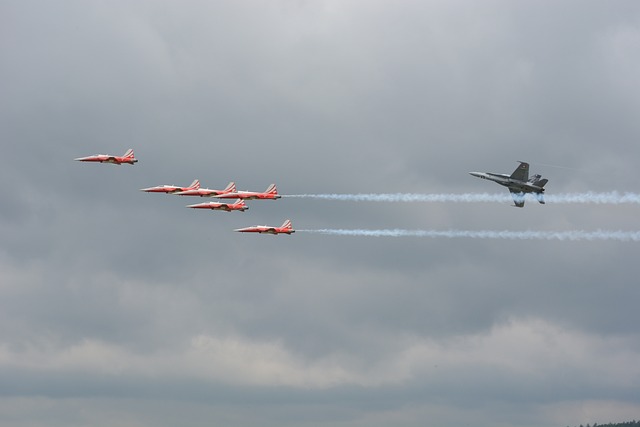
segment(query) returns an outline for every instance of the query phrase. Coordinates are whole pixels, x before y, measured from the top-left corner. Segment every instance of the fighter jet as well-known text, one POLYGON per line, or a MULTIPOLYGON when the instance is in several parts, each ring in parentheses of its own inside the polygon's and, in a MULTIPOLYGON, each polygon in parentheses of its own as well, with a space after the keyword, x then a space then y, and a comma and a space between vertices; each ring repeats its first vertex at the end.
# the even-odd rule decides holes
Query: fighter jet
POLYGON ((243 212, 249 208, 244 202, 243 200, 239 199, 233 203, 229 203, 211 202, 195 204, 191 205, 187 205, 187 207, 197 209, 202 209, 223 210, 229 212, 236 210, 243 212))
POLYGON ((529 163, 519 161, 520 165, 511 175, 493 173, 475 172, 469 172, 472 176, 493 181, 508 188, 513 198, 516 207, 524 207, 524 197, 525 193, 534 193, 539 203, 544 204, 543 194, 545 190, 544 187, 548 181, 547 179, 541 179, 541 175, 537 174, 529 178, 529 163))
POLYGON ((172 194, 183 196, 189 196, 212 197, 217 197, 223 194, 234 192, 236 191, 236 186, 234 182, 230 182, 224 190, 220 190, 204 188, 200 188, 181 191, 172 194))
POLYGON ((247 200, 262 199, 270 199, 274 200, 282 197, 277 193, 277 189, 275 184, 271 184, 264 192, 237 191, 235 191, 215 196, 220 199, 239 199, 247 200))
POLYGON ((153 187, 141 189, 140 191, 152 193, 160 193, 171 194, 186 191, 199 189, 200 185, 200 181, 196 179, 187 187, 182 187, 170 185, 164 185, 153 187))
POLYGON ((259 233, 274 234, 272 235, 281 234, 286 234, 290 235, 296 231, 292 227, 291 221, 287 219, 280 227, 268 226, 261 226, 259 225, 233 230, 237 232, 259 233))
POLYGON ((139 161, 134 157, 134 153, 133 149, 128 149, 123 156, 117 156, 102 154, 95 155, 73 159, 77 161, 88 162, 93 162, 108 163, 120 165, 124 163, 130 164, 134 164, 139 161))

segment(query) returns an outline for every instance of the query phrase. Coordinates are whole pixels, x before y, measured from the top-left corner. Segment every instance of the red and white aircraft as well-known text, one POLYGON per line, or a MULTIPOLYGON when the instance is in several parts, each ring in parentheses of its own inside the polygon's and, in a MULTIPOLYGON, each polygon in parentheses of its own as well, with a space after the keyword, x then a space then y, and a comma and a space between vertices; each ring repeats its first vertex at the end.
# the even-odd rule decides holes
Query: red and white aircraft
POLYGON ((130 164, 134 164, 139 161, 134 157, 134 153, 133 149, 128 149, 123 156, 117 156, 102 154, 95 155, 73 159, 77 161, 88 162, 93 162, 108 163, 120 165, 124 163, 130 164))
POLYGON ((160 193, 171 194, 179 192, 187 191, 192 190, 199 189, 200 185, 200 181, 196 179, 187 187, 182 187, 170 185, 163 185, 154 187, 146 188, 139 190, 142 191, 152 193, 160 193))
POLYGON ((234 182, 230 182, 224 190, 220 190, 204 188, 191 189, 174 193, 172 194, 183 196, 189 196, 212 197, 217 197, 221 195, 237 191, 236 186, 234 182))
POLYGON ((277 234, 286 234, 290 235, 296 231, 292 227, 291 221, 287 219, 280 227, 268 226, 262 226, 258 225, 239 229, 235 229, 234 231, 239 232, 255 233, 277 234))
POLYGON ((243 212, 249 208, 244 202, 243 200, 239 199, 232 203, 210 202, 188 205, 186 207, 197 209, 202 209, 223 210, 229 212, 236 210, 243 212))
POLYGON ((264 192, 237 191, 236 191, 216 196, 217 198, 222 199, 242 199, 246 200, 263 199, 277 199, 282 197, 278 194, 277 189, 275 184, 271 184, 264 192))

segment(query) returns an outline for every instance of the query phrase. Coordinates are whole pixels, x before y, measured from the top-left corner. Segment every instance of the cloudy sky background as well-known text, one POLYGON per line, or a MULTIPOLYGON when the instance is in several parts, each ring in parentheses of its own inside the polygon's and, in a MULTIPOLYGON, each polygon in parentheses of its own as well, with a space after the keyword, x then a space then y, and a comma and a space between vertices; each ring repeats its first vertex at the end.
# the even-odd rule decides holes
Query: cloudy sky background
POLYGON ((529 203, 521 210, 504 203, 381 203, 287 199, 252 202, 246 213, 204 212, 184 209, 193 199, 141 193, 140 188, 163 184, 187 185, 197 177, 205 187, 222 188, 233 179, 241 190, 262 190, 275 181, 281 193, 507 193, 500 186, 470 177, 467 171, 511 172, 522 159, 550 180, 547 194, 590 191, 637 191, 637 161, 640 157, 640 4, 633 1, 268 1, 78 1, 0 1, 0 144, 0 426, 108 426, 562 426, 637 419, 640 413, 639 244, 631 242, 512 241, 456 239, 337 237, 298 232, 291 236, 241 235, 232 229, 255 224, 278 224, 291 217, 295 228, 380 228, 494 230, 638 230, 638 206, 529 203), (121 154, 131 146, 140 160, 134 167, 76 163, 74 157, 100 153, 121 154))

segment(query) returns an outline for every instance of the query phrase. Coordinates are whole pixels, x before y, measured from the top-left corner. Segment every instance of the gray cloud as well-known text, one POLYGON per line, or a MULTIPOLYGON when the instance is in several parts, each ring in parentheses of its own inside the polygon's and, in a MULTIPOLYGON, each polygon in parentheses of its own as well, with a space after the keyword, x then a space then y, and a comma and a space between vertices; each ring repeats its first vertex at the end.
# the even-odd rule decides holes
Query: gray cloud
POLYGON ((287 217, 300 229, 326 228, 512 230, 638 230, 635 205, 537 205, 512 210, 507 203, 381 203, 286 199, 251 203, 247 213, 195 212, 184 208, 192 199, 141 193, 140 188, 163 184, 186 185, 197 177, 205 187, 222 188, 233 179, 241 189, 261 190, 274 181, 282 194, 401 192, 421 193, 502 192, 506 190, 466 175, 471 169, 509 173, 521 159, 550 179, 547 192, 634 191, 638 136, 639 7, 633 2, 595 3, 573 2, 301 2, 69 2, 9 2, 2 6, 0 136, 2 141, 0 231, 0 422, 15 425, 115 425, 336 425, 484 425, 553 426, 615 421, 637 414, 638 298, 637 243, 364 238, 297 234, 290 236, 246 236, 231 230, 253 224, 279 224, 287 217), (105 152, 119 155, 132 146, 140 160, 134 167, 76 163, 74 157, 105 152))

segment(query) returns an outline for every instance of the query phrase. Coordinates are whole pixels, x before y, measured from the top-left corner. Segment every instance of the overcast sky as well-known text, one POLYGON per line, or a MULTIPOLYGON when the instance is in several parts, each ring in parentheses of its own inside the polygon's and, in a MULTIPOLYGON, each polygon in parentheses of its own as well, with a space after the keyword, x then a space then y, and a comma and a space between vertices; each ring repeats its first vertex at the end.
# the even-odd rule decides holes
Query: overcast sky
POLYGON ((279 225, 288 217, 298 229, 328 228, 547 231, 640 230, 638 205, 545 204, 529 200, 522 210, 505 203, 393 203, 333 201, 297 198, 251 202, 248 212, 193 211, 184 207, 194 199, 139 192, 140 188, 164 184, 188 185, 196 177, 208 188, 223 188, 232 180, 243 190, 262 190, 274 182, 282 194, 347 193, 509 193, 495 184, 468 176, 468 171, 512 172, 520 159, 548 179, 547 194, 637 190, 640 153, 640 3, 633 1, 247 1, 1 1, 0 6, 0 419, 1 426, 336 426, 487 426, 550 427, 632 420, 640 417, 640 242, 347 237, 299 232, 290 236, 244 235, 231 230, 255 224, 279 225), (135 166, 79 163, 71 159, 96 153, 120 154, 133 147, 139 162, 135 166))

